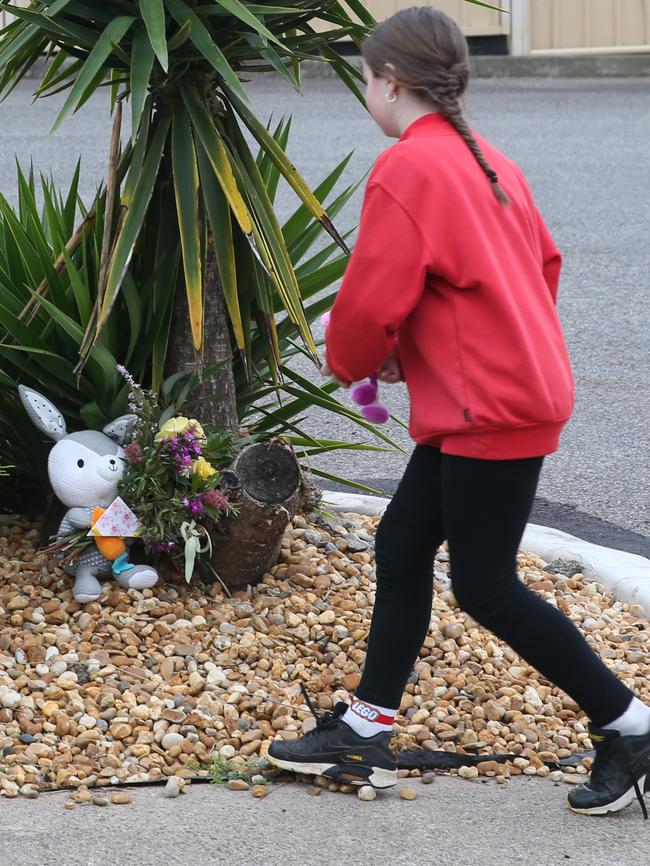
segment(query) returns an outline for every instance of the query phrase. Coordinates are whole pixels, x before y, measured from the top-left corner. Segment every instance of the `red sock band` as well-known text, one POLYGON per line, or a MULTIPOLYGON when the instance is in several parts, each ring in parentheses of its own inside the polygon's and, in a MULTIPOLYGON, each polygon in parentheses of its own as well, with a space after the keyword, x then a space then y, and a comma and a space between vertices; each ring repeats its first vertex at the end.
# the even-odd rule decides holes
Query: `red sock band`
POLYGON ((387 725, 393 725, 395 717, 383 714, 373 706, 355 698, 351 704, 351 709, 354 714, 369 722, 387 725))

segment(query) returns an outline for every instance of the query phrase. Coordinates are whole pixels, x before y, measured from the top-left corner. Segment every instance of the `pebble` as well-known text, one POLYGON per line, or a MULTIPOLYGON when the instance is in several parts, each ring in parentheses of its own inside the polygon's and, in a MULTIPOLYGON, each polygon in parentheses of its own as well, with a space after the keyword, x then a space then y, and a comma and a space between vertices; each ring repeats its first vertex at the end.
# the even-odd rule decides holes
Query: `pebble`
POLYGON ((15 709, 21 705, 21 696, 19 692, 11 689, 6 689, 0 693, 0 704, 7 709, 15 709))
POLYGON ((112 803, 118 805, 131 803, 131 799, 130 795, 125 792, 117 792, 112 795, 111 800, 112 803))
POLYGON ((175 747, 181 745, 184 739, 182 735, 178 733, 173 732, 169 732, 163 737, 161 742, 162 748, 169 751, 175 747))
POLYGON ((477 766, 461 766, 458 770, 458 775, 465 779, 472 779, 477 778, 479 774, 479 770, 477 766))
POLYGON ((163 793, 166 798, 174 798, 178 797, 180 793, 180 789, 179 780, 175 777, 170 777, 167 781, 163 793))
POLYGON ((87 788, 83 788, 76 791, 74 795, 74 799, 76 803, 80 804, 89 803, 92 799, 92 795, 87 788))
POLYGON ((100 795, 93 795, 91 799, 92 804, 98 806, 108 806, 109 802, 108 798, 100 795))
POLYGON ((241 779, 233 779, 228 781, 228 787, 230 790, 237 791, 249 790, 250 786, 247 782, 241 779))
POLYGON ((435 782, 436 778, 436 774, 432 772, 423 772, 421 779, 422 784, 431 784, 435 782))
POLYGON ((415 800, 417 796, 415 789, 406 787, 399 788, 399 795, 402 799, 409 800, 415 800))
MULTIPOLYGON (((361 786, 357 793, 358 799, 365 801, 371 801, 376 799, 376 793, 375 789, 371 786, 361 786)), ((316 789, 317 790, 320 794, 320 789, 316 789)))
POLYGON ((269 789, 267 785, 253 785, 251 789, 253 796, 257 798, 263 798, 267 796, 269 792, 269 789))

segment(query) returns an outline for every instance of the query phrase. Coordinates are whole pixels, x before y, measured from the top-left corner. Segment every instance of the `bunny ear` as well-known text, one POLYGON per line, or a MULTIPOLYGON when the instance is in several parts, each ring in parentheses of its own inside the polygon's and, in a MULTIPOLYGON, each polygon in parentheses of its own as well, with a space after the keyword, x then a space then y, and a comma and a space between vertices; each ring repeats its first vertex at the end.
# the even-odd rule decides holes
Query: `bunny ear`
POLYGON ((124 445, 128 442, 132 435, 134 427, 139 417, 134 414, 127 414, 118 418, 103 428, 103 432, 120 445, 124 445))
POLYGON ((44 396, 35 390, 19 385, 18 390, 21 401, 28 415, 38 429, 53 440, 58 441, 67 435, 65 420, 59 410, 44 396))

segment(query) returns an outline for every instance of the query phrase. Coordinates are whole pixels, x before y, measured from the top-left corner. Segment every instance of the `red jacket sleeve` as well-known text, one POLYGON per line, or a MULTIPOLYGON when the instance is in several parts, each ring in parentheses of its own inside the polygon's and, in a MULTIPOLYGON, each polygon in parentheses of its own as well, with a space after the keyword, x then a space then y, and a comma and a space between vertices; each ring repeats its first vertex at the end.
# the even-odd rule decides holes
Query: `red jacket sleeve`
POLYGON ((542 254, 542 261, 544 277, 554 302, 557 303, 558 292, 560 273, 562 262, 562 257, 550 233, 538 211, 537 210, 538 229, 540 238, 542 254))
POLYGON ((358 381, 375 372, 394 346, 396 330, 416 306, 424 289, 427 273, 432 264, 430 251, 420 230, 406 211, 380 184, 370 182, 366 190, 361 216, 359 235, 331 314, 326 336, 326 360, 335 377, 344 382, 358 381))

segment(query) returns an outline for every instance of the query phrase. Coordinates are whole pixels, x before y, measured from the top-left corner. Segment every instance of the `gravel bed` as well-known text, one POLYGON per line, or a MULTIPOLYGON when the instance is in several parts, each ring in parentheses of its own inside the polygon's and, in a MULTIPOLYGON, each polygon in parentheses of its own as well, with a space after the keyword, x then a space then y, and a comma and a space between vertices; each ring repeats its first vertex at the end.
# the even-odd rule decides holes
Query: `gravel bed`
MULTIPOLYGON (((141 592, 109 584, 99 601, 81 606, 72 599, 70 578, 38 550, 38 526, 17 517, 0 516, 0 788, 3 796, 37 796, 42 789, 76 787, 85 799, 86 788, 207 775, 216 756, 236 767, 264 770, 266 753, 273 738, 295 739, 315 724, 299 689, 304 682, 319 710, 328 711, 338 699, 349 700, 359 682, 374 598, 373 534, 380 518, 319 513, 296 517, 285 534, 280 561, 259 585, 228 598, 219 586, 167 582, 141 592)), ((578 755, 591 749, 586 720, 575 703, 459 609, 449 587, 447 554, 443 546, 435 560, 435 590, 430 630, 403 697, 393 742, 396 748, 462 753, 474 758, 454 772, 471 780, 478 775, 495 776, 498 782, 523 773, 576 783, 588 770, 591 758, 578 755), (574 756, 577 765, 553 772, 546 763, 574 756), (490 756, 507 753, 518 757, 498 764, 490 756)), ((561 563, 549 564, 522 551, 518 556, 519 578, 571 617, 603 659, 643 699, 650 702, 647 621, 640 607, 617 601, 605 589, 561 563)))

